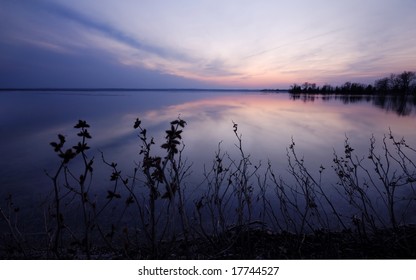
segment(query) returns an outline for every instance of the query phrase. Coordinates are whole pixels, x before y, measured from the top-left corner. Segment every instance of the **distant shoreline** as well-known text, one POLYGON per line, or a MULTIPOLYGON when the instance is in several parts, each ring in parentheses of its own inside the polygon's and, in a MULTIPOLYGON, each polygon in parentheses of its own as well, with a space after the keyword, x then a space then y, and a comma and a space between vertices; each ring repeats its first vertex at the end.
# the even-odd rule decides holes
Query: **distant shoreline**
POLYGON ((248 89, 217 89, 195 88, 0 88, 0 91, 59 91, 82 91, 86 92, 97 91, 127 91, 131 92, 132 91, 199 91, 203 91, 230 92, 279 92, 281 91, 286 92, 289 90, 282 90, 248 89))

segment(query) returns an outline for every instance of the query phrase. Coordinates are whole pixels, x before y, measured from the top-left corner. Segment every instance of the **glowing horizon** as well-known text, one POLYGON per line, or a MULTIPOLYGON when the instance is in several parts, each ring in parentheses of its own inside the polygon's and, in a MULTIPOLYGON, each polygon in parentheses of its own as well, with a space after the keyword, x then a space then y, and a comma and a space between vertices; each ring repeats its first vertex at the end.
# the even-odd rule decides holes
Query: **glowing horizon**
POLYGON ((416 70, 416 19, 414 15, 416 2, 409 0, 330 1, 322 0, 312 2, 304 0, 284 1, 191 1, 187 0, 175 1, 105 1, 57 0, 35 0, 22 3, 6 0, 1 0, 0 23, 8 28, 0 29, 0 87, 31 86, 164 87, 263 88, 287 88, 294 83, 309 82, 339 84, 348 81, 371 83, 375 80, 390 74, 416 70))

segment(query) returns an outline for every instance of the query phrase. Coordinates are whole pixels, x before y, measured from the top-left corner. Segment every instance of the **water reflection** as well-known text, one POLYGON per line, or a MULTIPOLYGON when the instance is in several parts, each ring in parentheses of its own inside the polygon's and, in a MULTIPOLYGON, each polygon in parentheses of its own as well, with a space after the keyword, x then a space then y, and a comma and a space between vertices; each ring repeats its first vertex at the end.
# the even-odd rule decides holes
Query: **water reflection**
POLYGON ((281 170, 286 168, 286 149, 293 138, 300 150, 307 160, 324 164, 331 161, 332 149, 341 150, 345 136, 350 137, 357 150, 364 152, 368 149, 368 140, 373 134, 380 138, 391 128, 394 133, 410 142, 415 141, 414 130, 414 101, 403 104, 402 100, 387 98, 379 98, 364 96, 329 96, 274 94, 264 94, 241 92, 177 92, 108 92, 77 95, 68 93, 2 93, 0 113, 2 117, 0 129, 3 136, 0 151, 3 156, 1 167, 3 178, 7 178, 7 184, 3 189, 14 189, 33 185, 24 182, 22 176, 16 176, 16 185, 8 174, 19 174, 19 168, 29 168, 32 176, 38 173, 37 179, 31 178, 31 182, 43 181, 43 169, 54 163, 53 155, 48 144, 59 133, 70 136, 74 123, 79 119, 85 119, 92 125, 91 132, 94 136, 91 145, 96 148, 96 155, 99 149, 128 164, 134 162, 138 150, 137 143, 137 136, 131 127, 136 117, 140 117, 151 135, 157 140, 162 141, 169 122, 179 116, 189 124, 184 133, 187 157, 199 167, 211 160, 219 142, 222 141, 224 148, 232 152, 236 140, 232 130, 232 122, 238 123, 244 146, 255 161, 271 159, 281 170), (296 102, 299 100, 315 102, 296 102))
POLYGON ((388 112, 393 112, 400 116, 408 116, 416 113, 416 96, 396 95, 349 95, 345 94, 341 95, 328 95, 306 94, 300 94, 296 93, 294 94, 290 94, 292 100, 301 100, 305 102, 314 102, 316 98, 324 101, 337 100, 342 102, 347 105, 348 104, 360 103, 365 102, 373 105, 388 112))
POLYGON ((121 169, 128 173, 139 159, 139 146, 137 132, 133 130, 134 120, 139 117, 149 136, 153 136, 158 147, 164 142, 164 134, 170 122, 179 116, 189 124, 182 133, 185 145, 184 156, 192 166, 192 175, 187 178, 188 189, 195 194, 203 192, 203 169, 212 165, 219 142, 231 157, 238 156, 237 140, 233 132, 233 122, 238 124, 243 147, 253 164, 265 168, 269 159, 273 167, 288 184, 292 183, 288 172, 287 149, 294 140, 297 154, 304 159, 305 166, 317 175, 321 166, 329 170, 324 173, 325 188, 331 192, 337 178, 331 170, 334 151, 340 154, 344 152, 344 141, 347 136, 359 156, 367 156, 371 137, 381 140, 390 128, 398 139, 404 137, 410 146, 416 147, 415 124, 415 100, 408 100, 404 103, 401 99, 377 98, 370 96, 330 96, 275 94, 263 94, 243 92, 153 92, 115 92, 98 94, 22 93, 4 93, 0 96, 1 132, 4 136, 1 140, 0 151, 3 158, 0 164, 0 183, 2 187, 0 195, 4 196, 8 193, 15 193, 34 201, 50 191, 51 185, 44 172, 54 170, 58 161, 49 144, 60 133, 68 137, 70 143, 75 132, 72 127, 80 119, 86 119, 91 126, 91 155, 97 159, 94 182, 98 188, 106 189, 110 185, 108 169, 98 160, 102 151, 108 161, 118 162, 121 169))

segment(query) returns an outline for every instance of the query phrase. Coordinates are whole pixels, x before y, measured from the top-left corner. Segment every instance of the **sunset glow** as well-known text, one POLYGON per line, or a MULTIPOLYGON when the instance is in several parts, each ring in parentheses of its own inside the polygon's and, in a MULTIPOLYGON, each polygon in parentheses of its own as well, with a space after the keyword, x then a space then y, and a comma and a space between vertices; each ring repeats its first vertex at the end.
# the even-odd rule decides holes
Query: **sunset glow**
POLYGON ((213 88, 287 88, 293 83, 310 82, 338 84, 351 80, 368 83, 386 75, 403 71, 413 71, 416 64, 416 2, 411 0, 328 1, 324 0, 314 1, 299 0, 289 1, 191 1, 187 0, 173 1, 126 1, 44 0, 20 1, 0 0, 0 22, 2 27, 0 31, 0 87, 117 87, 188 88, 192 87, 213 88))

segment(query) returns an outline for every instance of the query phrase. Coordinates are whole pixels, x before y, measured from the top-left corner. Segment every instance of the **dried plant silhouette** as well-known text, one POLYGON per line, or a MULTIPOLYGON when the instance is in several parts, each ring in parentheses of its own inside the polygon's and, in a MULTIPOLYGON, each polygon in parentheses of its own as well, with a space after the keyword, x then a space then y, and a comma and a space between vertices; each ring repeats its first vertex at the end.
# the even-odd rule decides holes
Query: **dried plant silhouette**
POLYGON ((190 186, 187 180, 193 169, 184 156, 185 145, 182 138, 187 122, 179 118, 171 121, 161 144, 151 137, 140 119, 134 120, 133 129, 138 132, 138 159, 130 171, 121 170, 118 164, 101 153, 101 160, 108 171, 107 188, 103 187, 95 178, 95 158, 90 155, 90 124, 80 119, 73 128, 77 130, 75 138, 59 134, 58 139, 50 144, 59 161, 55 170, 45 172, 51 183, 51 194, 48 198, 44 213, 42 233, 34 240, 20 228, 19 207, 13 203, 12 196, 8 197, 4 206, 0 207, 0 216, 6 228, 1 237, 1 257, 6 258, 38 258, 55 259, 78 258, 160 259, 277 258, 284 259, 319 258, 416 258, 416 229, 407 220, 414 214, 416 193, 416 150, 403 139, 396 139, 390 130, 379 144, 373 136, 370 140, 368 154, 356 154, 348 138, 345 140, 343 153, 333 152, 332 166, 319 165, 312 169, 306 159, 299 155, 293 139, 287 150, 287 168, 278 174, 270 161, 254 163, 244 148, 244 140, 237 123, 232 122, 232 130, 236 140, 234 152, 223 151, 221 142, 211 163, 205 163, 202 182, 197 186, 190 186), (325 183, 326 172, 334 172, 338 180, 334 183, 325 183))

